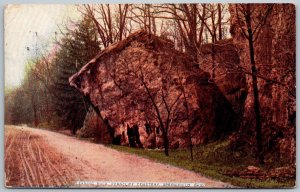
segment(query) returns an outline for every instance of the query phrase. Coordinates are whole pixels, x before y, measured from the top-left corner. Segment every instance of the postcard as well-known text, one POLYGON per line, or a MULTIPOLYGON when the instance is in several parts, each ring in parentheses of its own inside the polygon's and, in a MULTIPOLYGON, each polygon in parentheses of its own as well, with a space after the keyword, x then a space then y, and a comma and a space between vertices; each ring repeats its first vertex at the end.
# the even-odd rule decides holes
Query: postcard
POLYGON ((296 20, 295 4, 260 4, 242 3, 228 4, 220 3, 166 4, 10 4, 5 7, 4 33, 5 43, 5 186, 9 188, 294 188, 296 180, 296 20))

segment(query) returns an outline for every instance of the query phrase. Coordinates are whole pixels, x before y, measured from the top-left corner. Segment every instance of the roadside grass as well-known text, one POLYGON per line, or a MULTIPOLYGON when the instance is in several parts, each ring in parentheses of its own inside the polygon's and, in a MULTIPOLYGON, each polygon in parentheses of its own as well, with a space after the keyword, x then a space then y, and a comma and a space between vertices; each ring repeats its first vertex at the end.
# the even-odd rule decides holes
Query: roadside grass
POLYGON ((191 161, 190 154, 188 149, 184 149, 170 150, 170 155, 166 157, 163 150, 152 149, 148 149, 132 148, 125 146, 111 145, 107 145, 107 146, 117 150, 138 155, 155 161, 172 165, 185 169, 193 171, 210 178, 219 180, 230 184, 237 187, 252 188, 291 188, 295 187, 295 180, 289 180, 282 182, 276 180, 268 179, 270 180, 261 181, 257 179, 246 179, 237 177, 233 177, 225 175, 226 172, 234 170, 244 169, 248 166, 251 165, 259 167, 265 170, 269 169, 271 167, 264 167, 257 165, 256 160, 248 154, 243 154, 229 150, 229 143, 228 139, 223 141, 219 141, 207 144, 208 145, 195 146, 193 149, 194 155, 194 159, 195 160, 191 161))

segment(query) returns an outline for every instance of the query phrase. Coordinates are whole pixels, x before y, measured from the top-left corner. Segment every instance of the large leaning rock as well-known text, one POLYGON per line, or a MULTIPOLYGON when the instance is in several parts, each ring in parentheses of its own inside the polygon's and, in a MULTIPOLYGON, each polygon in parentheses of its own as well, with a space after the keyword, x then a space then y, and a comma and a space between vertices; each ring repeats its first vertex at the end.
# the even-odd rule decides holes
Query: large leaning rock
POLYGON ((186 146, 189 138, 188 124, 191 129, 192 142, 195 144, 203 143, 226 136, 236 128, 235 119, 236 115, 230 103, 215 84, 209 81, 209 74, 203 71, 184 54, 175 50, 172 43, 169 41, 149 34, 143 31, 138 31, 125 39, 113 45, 102 51, 79 71, 69 79, 71 86, 73 86, 85 95, 100 112, 102 117, 108 119, 109 123, 114 129, 115 137, 120 135, 128 142, 128 138, 123 136, 136 124, 139 128, 140 140, 143 146, 149 146, 153 147, 154 133, 157 145, 161 145, 161 131, 159 127, 157 110, 164 124, 170 123, 169 135, 171 147, 186 146), (166 120, 170 117, 168 123, 166 120))

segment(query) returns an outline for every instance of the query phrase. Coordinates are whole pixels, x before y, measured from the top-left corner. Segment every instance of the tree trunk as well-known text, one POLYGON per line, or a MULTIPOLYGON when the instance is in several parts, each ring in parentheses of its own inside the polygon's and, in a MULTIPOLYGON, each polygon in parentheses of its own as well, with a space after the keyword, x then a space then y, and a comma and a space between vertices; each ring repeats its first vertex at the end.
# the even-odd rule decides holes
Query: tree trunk
POLYGON ((215 45, 213 41, 212 46, 212 75, 211 76, 214 81, 215 78, 215 66, 216 68, 215 63, 215 45))
POLYGON ((74 136, 76 133, 76 128, 73 124, 72 133, 74 136))
POLYGON ((39 123, 38 119, 37 110, 35 105, 33 105, 34 117, 34 123, 35 127, 37 127, 39 123))
POLYGON ((191 161, 193 161, 193 146, 191 140, 190 142, 190 147, 189 145, 190 153, 191 161))
POLYGON ((248 39, 249 43, 250 55, 251 69, 252 73, 251 78, 252 76, 252 85, 254 96, 254 107, 256 123, 256 132, 257 150, 257 154, 259 161, 260 165, 264 163, 264 159, 262 142, 262 138, 261 121, 260 109, 259 96, 257 82, 257 71, 255 61, 255 57, 253 41, 253 37, 252 30, 248 29, 249 38, 248 39))
POLYGON ((31 93, 32 94, 31 97, 31 102, 33 110, 34 116, 34 126, 37 127, 39 123, 37 111, 37 108, 33 94, 31 93))
POLYGON ((169 144, 168 135, 167 137, 166 133, 163 132, 163 136, 164 140, 163 142, 164 146, 164 151, 166 156, 169 156, 169 144))
POLYGON ((189 142, 189 146, 191 161, 193 161, 193 149, 192 136, 191 131, 192 133, 192 128, 190 122, 189 108, 188 105, 186 96, 184 88, 182 84, 181 83, 181 88, 183 93, 184 99, 184 104, 186 111, 187 116, 188 132, 189 142))
POLYGON ((222 15, 222 10, 221 5, 219 2, 217 6, 218 10, 218 25, 219 35, 218 33, 219 37, 219 40, 222 40, 222 17, 221 19, 222 15))
POLYGON ((47 123, 50 123, 49 106, 49 103, 48 98, 49 98, 46 89, 44 92, 46 100, 46 111, 45 115, 46 117, 47 123))
POLYGON ((191 129, 190 125, 188 125, 189 127, 189 134, 188 132, 189 136, 189 144, 190 156, 192 162, 193 160, 193 146, 191 133, 191 129))

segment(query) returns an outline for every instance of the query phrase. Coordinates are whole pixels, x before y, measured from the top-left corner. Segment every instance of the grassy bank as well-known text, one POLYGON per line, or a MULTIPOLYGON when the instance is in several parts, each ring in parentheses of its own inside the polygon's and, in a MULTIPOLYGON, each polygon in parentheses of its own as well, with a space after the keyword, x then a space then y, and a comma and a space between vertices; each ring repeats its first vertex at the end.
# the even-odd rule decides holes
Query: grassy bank
MULTIPOLYGON (((287 180, 283 182, 278 182, 278 181, 269 179, 269 180, 262 181, 255 179, 246 179, 235 177, 228 176, 225 174, 229 171, 243 169, 250 165, 259 166, 255 164, 256 160, 248 154, 244 154, 233 152, 228 148, 229 142, 225 140, 226 141, 220 141, 201 146, 194 147, 194 159, 195 160, 191 161, 189 152, 187 149, 175 150, 171 150, 169 157, 165 156, 164 152, 160 150, 143 149, 133 148, 124 146, 108 145, 112 148, 121 151, 135 154, 154 160, 158 162, 165 163, 179 167, 196 172, 208 177, 232 184, 233 185, 238 187, 255 188, 274 188, 283 187, 290 188, 295 186, 295 180, 287 180)), ((269 167, 259 167, 264 170, 271 168, 269 167)))

